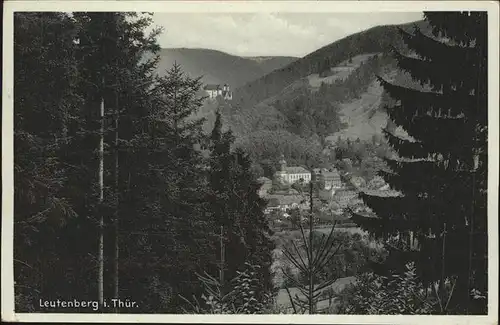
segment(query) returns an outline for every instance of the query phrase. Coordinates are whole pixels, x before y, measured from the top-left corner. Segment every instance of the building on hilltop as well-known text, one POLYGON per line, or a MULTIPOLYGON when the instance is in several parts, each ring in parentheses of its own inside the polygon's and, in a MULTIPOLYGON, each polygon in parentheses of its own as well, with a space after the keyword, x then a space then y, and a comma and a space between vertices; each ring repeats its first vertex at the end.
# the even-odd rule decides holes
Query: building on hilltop
POLYGON ((220 84, 206 84, 203 89, 207 94, 210 99, 214 99, 220 96, 226 100, 232 100, 232 93, 228 84, 224 84, 222 87, 220 84))
POLYGON ((292 184, 297 182, 301 182, 308 183, 311 181, 311 172, 300 166, 296 166, 288 167, 283 155, 282 158, 279 162, 280 168, 275 174, 276 179, 280 181, 285 184, 292 184))

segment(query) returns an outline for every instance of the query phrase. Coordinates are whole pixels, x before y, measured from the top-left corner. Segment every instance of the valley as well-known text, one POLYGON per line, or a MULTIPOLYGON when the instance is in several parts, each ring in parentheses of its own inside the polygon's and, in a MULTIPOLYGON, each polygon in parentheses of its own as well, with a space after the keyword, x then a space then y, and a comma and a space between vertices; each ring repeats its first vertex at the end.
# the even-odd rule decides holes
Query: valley
POLYGON ((176 63, 180 65, 185 73, 194 78, 201 77, 204 84, 222 84, 227 83, 234 89, 263 76, 277 69, 279 69, 297 60, 295 57, 242 57, 233 55, 219 51, 206 49, 176 48, 164 48, 159 53, 160 59, 157 71, 162 74, 176 63))

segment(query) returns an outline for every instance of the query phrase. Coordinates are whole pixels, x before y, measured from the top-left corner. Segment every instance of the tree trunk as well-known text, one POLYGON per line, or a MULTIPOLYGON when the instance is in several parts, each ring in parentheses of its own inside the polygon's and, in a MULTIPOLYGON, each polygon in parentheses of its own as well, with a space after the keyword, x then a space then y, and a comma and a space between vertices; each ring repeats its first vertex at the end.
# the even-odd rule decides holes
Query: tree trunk
POLYGON ((114 238, 113 275, 113 294, 115 299, 119 299, 119 193, 119 155, 118 144, 119 136, 118 129, 119 117, 118 98, 116 98, 115 119, 115 166, 114 177, 115 197, 114 224, 114 238))
POLYGON ((221 226, 220 229, 220 254, 221 258, 220 261, 219 278, 222 289, 224 286, 224 270, 225 258, 224 239, 223 226, 221 226))
POLYGON ((441 301, 444 306, 445 298, 445 294, 444 290, 445 284, 445 267, 446 247, 446 233, 447 235, 446 221, 443 225, 442 238, 442 256, 441 273, 441 277, 439 283, 439 295, 438 299, 442 300, 441 301))
POLYGON ((104 303, 104 215, 102 207, 104 198, 104 109, 105 111, 104 102, 104 98, 101 99, 100 112, 101 124, 100 133, 99 162, 99 187, 100 191, 99 202, 100 213, 99 230, 98 262, 99 265, 98 270, 98 297, 99 303, 102 307, 104 303))
POLYGON ((312 239, 313 233, 313 183, 311 179, 310 184, 310 189, 309 193, 310 199, 310 205, 309 228, 309 263, 308 261, 309 267, 309 298, 308 296, 309 302, 309 314, 314 314, 314 301, 313 297, 314 291, 314 285, 313 264, 312 258, 313 254, 313 237, 312 239))

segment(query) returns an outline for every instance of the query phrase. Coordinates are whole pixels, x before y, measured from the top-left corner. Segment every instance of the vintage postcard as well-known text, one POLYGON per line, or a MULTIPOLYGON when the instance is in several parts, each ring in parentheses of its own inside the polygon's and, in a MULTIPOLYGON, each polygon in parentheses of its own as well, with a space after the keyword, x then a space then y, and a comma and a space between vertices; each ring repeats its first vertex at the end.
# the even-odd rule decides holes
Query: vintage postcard
POLYGON ((494 2, 301 1, 7 1, 4 10, 2 148, 2 320, 14 322, 131 322, 389 324, 498 324, 498 174, 499 4, 494 2))

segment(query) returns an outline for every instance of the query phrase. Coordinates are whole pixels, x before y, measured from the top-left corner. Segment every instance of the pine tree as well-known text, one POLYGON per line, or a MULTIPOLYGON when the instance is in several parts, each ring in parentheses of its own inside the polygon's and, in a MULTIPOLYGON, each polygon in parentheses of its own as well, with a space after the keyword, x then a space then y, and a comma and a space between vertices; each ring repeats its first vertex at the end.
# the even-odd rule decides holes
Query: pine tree
POLYGON ((449 310, 441 312, 456 313, 484 313, 486 309, 487 275, 487 233, 486 192, 487 146, 487 15, 481 12, 444 12, 440 13, 425 13, 425 18, 433 28, 432 35, 425 35, 417 28, 413 34, 402 32, 403 38, 409 49, 415 52, 416 56, 405 56, 396 52, 399 68, 408 71, 417 81, 431 89, 426 91, 398 86, 379 78, 385 90, 398 103, 386 109, 392 121, 405 130, 410 137, 402 137, 386 129, 385 134, 390 144, 398 154, 398 159, 386 159, 392 172, 381 172, 384 179, 402 195, 394 197, 381 197, 365 193, 361 196, 376 215, 375 219, 354 214, 355 221, 377 236, 387 238, 397 236, 402 240, 410 235, 418 240, 419 251, 393 250, 387 263, 400 268, 409 260, 415 261, 420 275, 426 284, 439 283, 438 296, 443 299, 444 285, 447 280, 454 284, 449 310), (484 299, 473 299, 473 292, 479 292, 484 299))
POLYGON ((235 194, 239 204, 238 210, 241 216, 241 227, 244 233, 244 239, 246 251, 246 263, 260 266, 256 272, 259 276, 258 281, 260 287, 255 289, 254 297, 261 302, 264 300, 264 296, 272 291, 272 276, 270 272, 270 268, 272 263, 272 252, 275 247, 274 243, 271 238, 273 234, 269 227, 268 221, 264 213, 265 208, 267 204, 258 194, 260 186, 251 171, 251 161, 248 155, 242 149, 236 149, 233 156, 236 161, 237 172, 233 181, 237 189, 235 194))
POLYGON ((196 94, 199 90, 199 81, 185 77, 177 66, 164 78, 157 78, 156 69, 158 58, 153 54, 159 49, 155 39, 158 31, 147 34, 143 31, 151 22, 150 17, 131 13, 79 13, 70 15, 50 13, 25 13, 16 15, 15 35, 16 67, 15 125, 16 265, 18 307, 26 311, 37 307, 37 297, 78 297, 96 301, 98 289, 99 221, 101 215, 105 223, 103 260, 105 269, 102 283, 106 297, 132 298, 143 302, 135 312, 156 311, 180 312, 178 293, 198 293, 202 288, 192 274, 206 269, 214 258, 210 250, 210 242, 204 197, 206 186, 202 157, 194 146, 201 141, 201 121, 192 117, 201 104, 196 94), (98 186, 100 128, 103 121, 99 113, 103 101, 105 109, 104 128, 104 201, 100 203, 98 186))
MULTIPOLYGON (((241 149, 231 150, 231 145, 234 139, 230 131, 222 131, 221 113, 217 111, 214 128, 211 134, 210 181, 210 188, 207 199, 215 226, 223 229, 225 262, 222 266, 224 273, 224 278, 228 282, 237 276, 239 271, 243 271, 246 263, 260 266, 258 274, 261 287, 255 294, 259 299, 272 290, 270 269, 271 263, 271 252, 274 247, 270 237, 272 235, 263 212, 267 203, 259 197, 257 192, 260 187, 251 171, 251 160, 241 149)), ((223 260, 221 255, 218 260, 223 260)))
MULTIPOLYGON (((139 17, 133 13, 75 13, 73 17, 75 22, 80 28, 77 56, 80 85, 80 90, 84 99, 84 105, 77 120, 83 121, 70 154, 73 161, 86 167, 86 175, 76 174, 71 183, 78 184, 82 195, 75 198, 75 204, 81 205, 94 224, 94 232, 99 233, 98 264, 99 297, 103 295, 103 290, 108 292, 105 296, 118 298, 120 290, 120 220, 121 216, 126 226, 128 214, 133 213, 131 209, 127 209, 126 198, 129 193, 132 172, 129 167, 133 160, 130 149, 138 144, 130 141, 140 134, 148 132, 144 117, 151 113, 152 102, 149 90, 154 80, 154 59, 144 61, 143 56, 158 49, 155 40, 157 30, 148 35, 142 31, 151 21, 146 17, 139 17), (96 170, 100 169, 101 158, 97 155, 98 142, 102 139, 104 143, 103 166, 103 181, 104 185, 102 199, 97 188, 96 170), (104 111, 104 119, 100 115, 100 106, 104 111)), ((143 197, 139 202, 145 202, 143 197)))
POLYGON ((14 194, 14 272, 16 303, 16 311, 34 311, 38 303, 38 298, 68 295, 76 291, 80 277, 85 278, 87 268, 75 266, 77 259, 83 264, 88 262, 88 256, 79 255, 76 259, 72 244, 71 235, 66 235, 69 224, 80 218, 68 195, 69 179, 78 168, 68 164, 65 153, 68 146, 72 139, 69 130, 74 123, 73 118, 81 103, 76 87, 77 81, 74 38, 78 30, 68 15, 63 13, 15 13, 14 20, 14 194), (61 267, 61 260, 67 261, 67 267, 61 267))
POLYGON ((162 209, 166 215, 167 229, 173 229, 172 238, 175 245, 159 247, 159 252, 171 256, 176 262, 169 265, 164 265, 165 281, 171 283, 174 295, 172 304, 177 307, 181 302, 176 294, 180 294, 188 296, 200 293, 201 287, 194 273, 215 269, 212 264, 215 259, 215 248, 213 244, 215 229, 212 222, 206 216, 207 204, 204 198, 207 188, 204 171, 205 166, 201 153, 195 147, 204 141, 205 136, 202 131, 203 119, 196 118, 196 114, 202 103, 202 98, 197 95, 202 86, 199 78, 193 79, 184 74, 179 65, 175 64, 163 77, 159 78, 159 90, 158 114, 156 123, 163 124, 162 128, 165 133, 161 137, 164 146, 168 154, 155 162, 162 172, 166 182, 166 202, 162 209))

